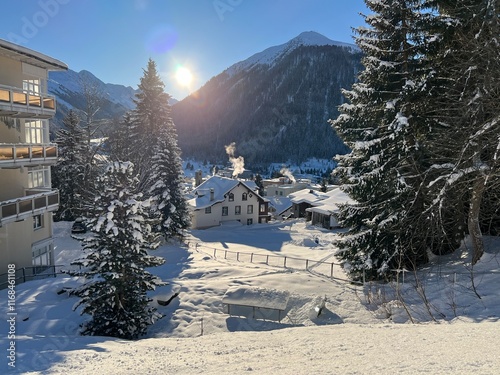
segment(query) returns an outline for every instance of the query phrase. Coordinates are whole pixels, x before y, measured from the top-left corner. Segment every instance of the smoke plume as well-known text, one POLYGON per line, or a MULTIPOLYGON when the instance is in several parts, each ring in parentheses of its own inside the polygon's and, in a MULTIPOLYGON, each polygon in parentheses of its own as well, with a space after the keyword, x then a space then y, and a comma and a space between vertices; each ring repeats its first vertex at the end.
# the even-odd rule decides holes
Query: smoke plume
POLYGON ((289 179, 291 183, 295 183, 296 181, 294 177, 289 169, 285 167, 283 167, 280 171, 280 173, 289 179))
POLYGON ((233 167, 233 172, 232 177, 236 177, 244 171, 244 157, 240 156, 236 158, 235 156, 236 146, 235 142, 233 142, 229 145, 225 146, 225 149, 231 163, 233 167))

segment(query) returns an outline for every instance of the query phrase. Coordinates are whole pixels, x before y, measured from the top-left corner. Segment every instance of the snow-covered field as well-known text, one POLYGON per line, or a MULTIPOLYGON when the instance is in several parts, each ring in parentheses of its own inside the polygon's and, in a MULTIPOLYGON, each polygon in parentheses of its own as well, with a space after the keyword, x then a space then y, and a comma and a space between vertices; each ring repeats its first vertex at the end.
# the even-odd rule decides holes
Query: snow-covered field
MULTIPOLYGON (((417 275, 405 275, 405 283, 361 286, 347 282, 339 266, 333 265, 334 279, 329 278, 336 248, 331 243, 338 233, 308 226, 301 220, 249 226, 228 225, 201 231, 190 231, 187 239, 192 245, 169 244, 157 249, 154 254, 165 257, 166 264, 150 270, 171 284, 150 293, 154 303, 165 317, 149 328, 147 337, 136 342, 103 337, 83 337, 78 335, 78 325, 88 318, 71 310, 77 299, 59 291, 77 285, 78 280, 61 276, 19 284, 16 291, 16 368, 9 367, 7 333, 9 329, 5 301, 4 317, 0 322, 2 356, 0 361, 3 373, 64 374, 227 374, 252 373, 265 374, 309 374, 315 372, 333 374, 397 373, 406 374, 496 374, 500 372, 500 326, 497 321, 500 314, 500 280, 499 238, 486 238, 487 253, 472 271, 467 265, 466 248, 444 259, 434 259, 432 264, 417 275), (258 318, 267 312, 257 310, 255 320, 251 308, 234 308, 235 315, 229 315, 222 301, 227 289, 260 291, 268 297, 288 295, 288 301, 281 321, 258 318), (180 293, 167 307, 157 303, 168 299, 175 293, 180 293), (318 317, 318 308, 324 301, 324 307, 318 317), (308 259, 306 271, 305 263, 294 258, 308 259), (404 303, 395 300, 398 293, 404 303), (287 268, 282 267, 287 256, 287 268)), ((69 236, 71 223, 55 223, 56 264, 67 264, 81 253, 80 244, 69 236)), ((0 300, 7 301, 7 290, 1 290, 0 300)))

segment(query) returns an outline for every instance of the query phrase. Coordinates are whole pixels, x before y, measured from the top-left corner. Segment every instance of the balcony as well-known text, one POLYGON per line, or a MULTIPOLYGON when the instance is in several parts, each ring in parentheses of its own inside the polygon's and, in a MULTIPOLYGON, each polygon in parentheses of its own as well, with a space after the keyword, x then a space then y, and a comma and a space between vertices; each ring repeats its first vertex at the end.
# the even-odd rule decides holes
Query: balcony
POLYGON ((0 143, 0 168, 18 168, 23 166, 52 165, 57 163, 58 151, 56 144, 4 144, 0 143))
POLYGON ((21 221, 25 219, 30 218, 36 215, 57 210, 59 206, 59 194, 57 190, 41 189, 31 189, 26 192, 27 196, 0 202, 0 226, 17 221, 21 221))
POLYGON ((11 86, 0 85, 0 116, 5 116, 19 118, 25 118, 48 119, 53 117, 56 112, 56 104, 55 97, 47 94, 41 95, 37 93, 28 93, 19 88, 9 87, 11 86))

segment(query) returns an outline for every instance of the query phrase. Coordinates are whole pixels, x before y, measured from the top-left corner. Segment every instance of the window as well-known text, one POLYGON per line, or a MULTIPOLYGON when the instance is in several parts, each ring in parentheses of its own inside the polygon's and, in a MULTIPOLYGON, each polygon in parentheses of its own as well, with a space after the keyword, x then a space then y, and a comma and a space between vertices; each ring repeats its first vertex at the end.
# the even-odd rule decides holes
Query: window
POLYGON ((39 79, 34 79, 32 80, 23 80, 23 91, 27 93, 36 94, 40 94, 41 90, 41 83, 39 79))
POLYGON ((205 214, 211 214, 211 205, 210 207, 206 207, 205 210, 205 214))
POLYGON ((228 198, 229 201, 234 201, 234 194, 233 193, 229 193, 228 198))
POLYGON ((44 144, 45 134, 47 134, 47 128, 45 125, 44 121, 40 120, 35 120, 31 121, 25 121, 25 142, 33 144, 44 144))
POLYGON ((33 216, 33 228, 34 230, 39 229, 43 227, 43 217, 40 213, 40 215, 37 215, 33 216))
POLYGON ((235 206, 235 215, 240 215, 241 213, 241 206, 237 205, 239 206, 235 206))
POLYGON ((228 216, 228 208, 229 207, 226 206, 222 207, 222 216, 228 216))
POLYGON ((28 173, 28 188, 45 187, 50 187, 49 181, 50 172, 49 168, 45 167, 37 167, 39 168, 34 168, 29 170, 28 173))
POLYGON ((260 207, 260 211, 261 213, 265 213, 266 211, 266 206, 265 204, 261 204, 260 207))
POLYGON ((242 201, 247 201, 247 193, 243 193, 242 196, 242 201))
POLYGON ((247 208, 247 213, 249 214, 253 214, 253 205, 248 205, 247 208))
POLYGON ((253 224, 253 220, 254 219, 250 218, 248 219, 247 220, 247 225, 252 225, 253 224))

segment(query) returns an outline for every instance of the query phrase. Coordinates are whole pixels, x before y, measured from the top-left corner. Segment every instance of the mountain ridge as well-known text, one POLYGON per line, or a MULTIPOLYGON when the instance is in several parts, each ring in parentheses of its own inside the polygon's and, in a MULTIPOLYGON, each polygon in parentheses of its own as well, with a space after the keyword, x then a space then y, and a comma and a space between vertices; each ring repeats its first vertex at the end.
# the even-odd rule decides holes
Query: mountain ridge
POLYGON ((328 123, 328 119, 338 116, 337 106, 344 100, 340 89, 350 88, 360 67, 361 54, 355 46, 333 41, 315 32, 306 32, 281 45, 268 48, 231 66, 210 80, 198 90, 172 107, 172 115, 178 130, 180 147, 187 156, 219 161, 225 158, 224 146, 236 141, 238 151, 251 163, 275 161, 281 162, 305 160, 309 157, 329 158, 349 151, 328 123))

